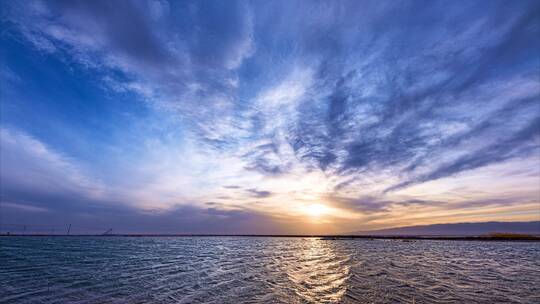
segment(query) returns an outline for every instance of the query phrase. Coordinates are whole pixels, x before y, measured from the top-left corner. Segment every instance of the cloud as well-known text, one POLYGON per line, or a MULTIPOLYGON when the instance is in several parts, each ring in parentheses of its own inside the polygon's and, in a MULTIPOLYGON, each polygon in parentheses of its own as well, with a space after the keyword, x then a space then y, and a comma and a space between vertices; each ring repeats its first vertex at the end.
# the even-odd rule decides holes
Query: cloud
POLYGON ((514 134, 510 137, 471 153, 466 154, 451 162, 442 165, 431 172, 416 179, 403 182, 399 184, 386 189, 385 192, 394 191, 413 184, 434 180, 449 176, 468 170, 470 170, 491 164, 498 163, 511 158, 528 156, 534 153, 538 154, 540 146, 540 117, 538 117, 527 126, 514 134))
POLYGON ((349 210, 356 212, 360 212, 365 214, 380 213, 384 213, 388 212, 387 207, 391 206, 393 202, 387 201, 382 201, 377 198, 368 196, 364 197, 356 198, 341 197, 335 196, 331 196, 327 198, 337 207, 342 209, 349 210))
MULTIPOLYGON (((501 106, 512 119, 472 126, 471 122, 482 116, 484 112, 471 108, 471 100, 495 111, 500 104, 478 88, 497 82, 503 83, 513 76, 533 83, 531 100, 538 99, 538 81, 534 81, 535 67, 539 64, 533 48, 540 46, 534 22, 539 10, 535 2, 526 2, 507 12, 498 1, 490 5, 469 4, 468 14, 461 14, 461 5, 434 4, 420 9, 416 3, 402 3, 391 6, 368 3, 366 9, 377 13, 367 15, 365 9, 352 9, 358 3, 329 4, 313 3, 313 14, 302 19, 278 17, 275 5, 250 6, 241 2, 215 3, 122 2, 34 1, 23 10, 13 3, 9 19, 26 39, 37 47, 59 55, 64 51, 77 61, 102 72, 105 83, 115 90, 133 91, 161 108, 172 109, 186 121, 202 143, 225 153, 237 153, 240 145, 251 145, 252 150, 243 155, 246 170, 279 177, 297 166, 315 168, 347 178, 378 170, 392 169, 396 174, 414 174, 413 169, 424 170, 432 150, 445 155, 466 139, 471 140, 494 130, 509 134, 517 130, 513 119, 534 120, 534 114, 520 116, 510 113, 534 107, 531 103, 512 107, 517 96, 501 106), (249 63, 267 71, 271 86, 250 93, 253 97, 243 101, 235 97, 247 84, 239 68, 249 58, 249 63), (290 45, 295 51, 284 55, 280 60, 289 65, 265 66, 261 63, 273 59, 279 34, 285 45, 290 45), (407 12, 414 12, 423 26, 418 28, 411 24, 407 12), (497 22, 496 14, 505 14, 504 22, 497 22), (465 129, 456 135, 454 128, 465 129), (433 20, 434 15, 445 16, 433 20), (277 81, 284 74, 288 76, 277 81)), ((288 14, 302 14, 302 5, 288 4, 288 14)))
MULTIPOLYGON (((97 72, 106 87, 119 92, 133 92, 157 108, 173 112, 192 122, 194 129, 202 115, 207 120, 220 120, 215 116, 221 109, 216 105, 220 102, 224 108, 229 107, 235 88, 236 70, 254 51, 252 43, 252 18, 248 7, 243 2, 231 2, 224 4, 209 2, 196 3, 188 2, 170 4, 162 1, 124 1, 117 3, 106 1, 43 1, 35 0, 24 3, 10 3, 5 5, 7 13, 1 17, 12 25, 8 32, 13 35, 21 35, 35 47, 68 62, 85 66, 97 72)), ((205 132, 203 127, 198 132, 205 132)))
MULTIPOLYGON (((224 205, 213 203, 210 208, 201 207, 195 202, 185 202, 165 208, 141 208, 128 202, 131 196, 117 189, 108 187, 88 176, 76 161, 52 149, 33 137, 20 131, 3 128, 0 132, 0 141, 1 151, 0 156, 1 204, 3 221, 3 229, 21 230, 23 224, 28 228, 27 232, 44 232, 73 223, 73 233, 80 233, 99 233, 112 226, 115 232, 174 233, 244 233, 249 230, 255 233, 284 233, 273 217, 258 212, 243 208, 232 209, 224 205)), ((247 189, 251 196, 260 198, 269 197, 272 192, 253 189, 247 189)), ((155 190, 153 194, 158 195, 163 193, 155 190)))
POLYGON ((499 198, 485 197, 481 197, 474 199, 463 199, 457 200, 453 197, 449 200, 439 200, 399 197, 388 197, 384 198, 371 196, 353 197, 338 196, 337 194, 328 195, 326 199, 333 207, 338 208, 350 213, 358 213, 368 220, 370 218, 379 220, 395 218, 395 214, 399 212, 406 212, 407 215, 413 214, 436 214, 448 212, 453 212, 456 210, 463 212, 480 208, 509 208, 524 204, 534 205, 536 202, 534 198, 532 199, 521 193, 517 194, 501 193, 499 198))
POLYGON ((34 206, 16 203, 3 202, 2 205, 3 208, 13 208, 18 209, 23 211, 36 212, 46 212, 49 210, 48 209, 40 207, 36 207, 34 206))
MULTIPOLYGON (((404 16, 394 16, 395 11, 383 9, 379 17, 388 21, 380 38, 370 38, 371 48, 359 47, 357 53, 366 54, 361 60, 338 56, 345 65, 337 63, 330 67, 325 53, 319 54, 319 73, 310 95, 301 106, 302 114, 289 136, 297 156, 304 161, 316 163, 321 170, 340 176, 362 179, 377 172, 391 171, 395 176, 426 176, 421 181, 444 177, 452 174, 433 174, 429 176, 422 173, 453 158, 463 157, 462 161, 476 163, 468 165, 457 163, 449 169, 454 173, 470 170, 521 156, 521 149, 529 150, 534 131, 526 136, 521 135, 522 124, 534 124, 538 116, 539 82, 533 76, 539 64, 533 49, 539 49, 538 28, 532 24, 539 15, 538 5, 531 5, 528 10, 522 7, 509 15, 506 23, 498 25, 497 33, 485 36, 487 29, 496 23, 492 15, 473 10, 458 22, 453 12, 438 20, 423 19, 426 13, 436 15, 440 7, 432 6, 420 14, 424 29, 411 32, 409 27, 399 28, 404 16), (512 153, 498 149, 493 150, 503 154, 499 157, 486 154, 493 146, 491 140, 507 136, 512 144, 512 153), (446 32, 447 28, 464 26, 473 24, 466 32, 446 32), (476 161, 464 151, 477 149, 482 152, 476 161), (444 33, 447 41, 457 41, 452 45, 446 45, 435 38, 444 33), (487 116, 487 120, 478 126, 474 122, 487 116), (512 88, 504 85, 510 81, 518 85, 512 88), (399 48, 400 55, 394 53, 399 48)), ((351 42, 363 45, 363 39, 348 37, 351 42)), ((338 29, 345 31, 345 21, 338 29)), ((498 6, 488 8, 499 12, 498 6)), ((401 188, 410 184, 401 182, 401 188)))
POLYGON ((265 198, 269 197, 273 195, 272 192, 268 191, 253 189, 247 189, 246 191, 248 192, 250 196, 257 198, 265 198))
POLYGON ((448 205, 448 202, 432 200, 414 199, 398 199, 400 198, 392 199, 370 196, 366 196, 355 198, 341 196, 333 195, 329 195, 327 198, 335 207, 346 210, 350 212, 358 212, 369 215, 387 216, 391 214, 392 208, 397 207, 413 208, 418 207, 422 208, 431 207, 435 207, 440 208, 448 205))
MULTIPOLYGON (((269 212, 327 196, 337 207, 376 217, 392 213, 395 208, 441 206, 449 202, 443 199, 420 197, 394 198, 412 186, 473 173, 488 166, 533 158, 539 150, 540 83, 538 79, 540 39, 540 5, 535 1, 506 2, 499 1, 383 3, 373 1, 305 2, 252 2, 84 1, 35 1, 2 3, 3 38, 31 48, 42 56, 56 59, 77 71, 91 71, 92 77, 86 85, 95 85, 95 77, 108 92, 143 101, 146 110, 159 119, 140 118, 140 129, 112 144, 116 154, 104 155, 114 165, 92 169, 89 159, 71 158, 58 147, 19 131, 3 130, 3 186, 12 206, 25 205, 46 208, 72 199, 89 206, 125 205, 142 210, 156 209, 189 214, 202 220, 257 218, 251 210, 239 208, 254 198, 265 198, 269 212), (31 205, 43 193, 41 205, 31 205), (217 202, 211 210, 202 202, 217 202)), ((9 78, 12 63, 5 63, 7 74, 0 77, 9 78)), ((15 100, 14 107, 24 107, 15 100)), ((94 138, 84 138, 94 144, 94 138)))
POLYGON ((24 228, 27 233, 50 233, 53 228, 58 233, 66 233, 68 224, 72 225, 71 234, 100 234, 112 227, 114 233, 138 233, 201 234, 244 234, 248 233, 261 234, 276 234, 283 233, 290 228, 285 226, 269 216, 256 212, 247 210, 229 210, 213 208, 204 208, 187 205, 179 205, 166 211, 143 211, 127 207, 119 208, 109 204, 106 208, 89 210, 80 205, 76 208, 56 209, 45 213, 36 207, 23 206, 8 203, 3 206, 3 219, 9 219, 2 222, 2 231, 22 232, 24 228))
POLYGON ((232 185, 226 185, 228 186, 223 186, 223 188, 230 189, 240 189, 241 187, 242 186, 232 185))
POLYGON ((57 193, 68 193, 75 196, 97 197, 101 195, 103 187, 100 182, 89 177, 84 173, 84 169, 70 158, 52 149, 38 140, 22 132, 2 127, 0 131, 0 144, 1 148, 0 159, 1 164, 0 172, 2 193, 32 191, 37 195, 53 195, 57 193))

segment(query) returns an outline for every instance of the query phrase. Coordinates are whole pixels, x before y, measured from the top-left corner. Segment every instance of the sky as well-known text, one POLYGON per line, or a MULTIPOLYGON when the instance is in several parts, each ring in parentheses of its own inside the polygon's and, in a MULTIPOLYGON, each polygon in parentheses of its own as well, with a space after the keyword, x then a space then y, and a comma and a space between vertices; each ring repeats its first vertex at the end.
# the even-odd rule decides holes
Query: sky
POLYGON ((71 223, 73 233, 100 232, 110 228, 119 233, 194 233, 297 234, 334 233, 437 223, 540 220, 540 2, 532 1, 130 1, 0 1, 0 231, 62 231, 71 223))

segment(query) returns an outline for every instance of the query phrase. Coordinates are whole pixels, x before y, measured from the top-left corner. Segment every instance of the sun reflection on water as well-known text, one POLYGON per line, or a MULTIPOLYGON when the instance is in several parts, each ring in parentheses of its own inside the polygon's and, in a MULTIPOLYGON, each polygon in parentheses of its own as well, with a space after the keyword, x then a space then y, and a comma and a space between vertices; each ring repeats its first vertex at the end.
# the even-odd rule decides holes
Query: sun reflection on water
POLYGON ((294 256, 284 261, 287 277, 293 284, 294 292, 299 296, 307 301, 312 303, 327 302, 339 302, 346 291, 346 282, 349 278, 350 268, 349 264, 350 256, 342 254, 336 254, 334 246, 336 242, 329 242, 315 238, 307 238, 302 241, 300 246, 294 252, 294 256))

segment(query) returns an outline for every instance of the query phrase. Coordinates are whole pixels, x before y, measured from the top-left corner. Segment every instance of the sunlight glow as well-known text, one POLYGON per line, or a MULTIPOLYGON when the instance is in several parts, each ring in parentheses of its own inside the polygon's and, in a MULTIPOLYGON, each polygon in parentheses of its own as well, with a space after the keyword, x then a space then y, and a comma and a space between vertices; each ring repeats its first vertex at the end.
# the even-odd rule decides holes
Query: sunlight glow
POLYGON ((313 217, 320 217, 326 214, 328 214, 329 210, 329 208, 323 205, 319 204, 313 204, 306 206, 305 210, 307 214, 313 217))

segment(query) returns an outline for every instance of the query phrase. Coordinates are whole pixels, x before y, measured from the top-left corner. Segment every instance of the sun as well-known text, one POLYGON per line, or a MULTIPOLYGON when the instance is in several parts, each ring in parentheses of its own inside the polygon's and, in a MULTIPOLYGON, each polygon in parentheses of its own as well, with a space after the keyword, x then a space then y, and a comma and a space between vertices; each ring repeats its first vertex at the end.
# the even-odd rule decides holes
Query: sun
POLYGON ((319 217, 327 213, 328 213, 328 207, 325 206, 321 204, 313 204, 306 206, 305 210, 307 214, 313 217, 319 217))

